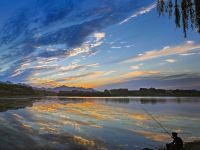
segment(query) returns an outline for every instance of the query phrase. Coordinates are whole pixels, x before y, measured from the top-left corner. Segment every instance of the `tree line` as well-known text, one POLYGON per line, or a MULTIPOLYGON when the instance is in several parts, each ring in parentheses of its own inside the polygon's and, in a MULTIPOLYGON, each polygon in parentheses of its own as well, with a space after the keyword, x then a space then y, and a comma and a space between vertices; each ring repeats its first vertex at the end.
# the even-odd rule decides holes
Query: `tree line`
POLYGON ((158 89, 152 88, 146 89, 148 88, 140 88, 139 90, 135 90, 121 89, 115 89, 107 90, 107 89, 103 91, 88 92, 78 91, 61 91, 56 95, 61 96, 82 96, 101 97, 105 97, 128 96, 174 96, 176 97, 189 96, 187 97, 192 96, 200 96, 200 91, 196 90, 178 90, 180 89, 172 90, 158 89))
POLYGON ((124 96, 181 96, 200 96, 200 91, 196 90, 178 90, 180 89, 172 90, 159 89, 151 88, 140 88, 139 90, 119 89, 113 89, 109 90, 107 89, 103 91, 80 91, 76 90, 68 91, 63 91, 55 92, 43 89, 44 90, 37 89, 27 85, 21 84, 16 84, 1 82, 0 85, 0 96, 8 97, 11 96, 86 96, 97 97, 124 96))
POLYGON ((0 96, 42 96, 51 95, 55 95, 55 93, 49 91, 43 90, 38 90, 33 88, 33 87, 23 84, 13 84, 10 82, 1 82, 0 85, 0 96))

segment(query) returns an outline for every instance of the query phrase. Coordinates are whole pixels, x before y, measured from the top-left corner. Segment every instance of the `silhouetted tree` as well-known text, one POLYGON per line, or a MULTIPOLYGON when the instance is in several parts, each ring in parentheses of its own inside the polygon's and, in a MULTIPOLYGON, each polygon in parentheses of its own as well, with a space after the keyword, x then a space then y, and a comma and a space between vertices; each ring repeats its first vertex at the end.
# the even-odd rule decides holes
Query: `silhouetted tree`
POLYGON ((168 13, 171 18, 172 15, 174 11, 175 21, 176 27, 178 28, 182 27, 183 29, 184 35, 186 38, 187 34, 187 31, 189 27, 189 22, 192 29, 196 29, 199 34, 200 32, 200 0, 157 0, 157 9, 159 16, 165 14, 163 13, 168 13))
POLYGON ((180 10, 179 9, 177 0, 175 2, 175 13, 174 11, 175 15, 175 21, 176 27, 180 28, 181 24, 180 26, 180 10))
POLYGON ((198 30, 199 34, 200 32, 200 1, 198 0, 194 0, 195 8, 195 20, 196 26, 198 30))
POLYGON ((52 95, 56 95, 56 93, 43 90, 39 90, 35 89, 32 87, 27 85, 21 84, 14 84, 10 82, 0 82, 0 96, 37 96, 52 95))

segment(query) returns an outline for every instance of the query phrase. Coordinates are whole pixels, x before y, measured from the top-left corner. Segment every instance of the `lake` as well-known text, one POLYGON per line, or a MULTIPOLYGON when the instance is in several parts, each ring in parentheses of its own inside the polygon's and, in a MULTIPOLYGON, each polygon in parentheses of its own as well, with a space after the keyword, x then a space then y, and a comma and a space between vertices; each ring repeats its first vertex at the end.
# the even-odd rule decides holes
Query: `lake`
POLYGON ((5 99, 1 98, 0 102, 1 106, 0 119, 0 149, 6 150, 17 149, 72 149, 76 150, 81 149, 93 149, 106 150, 129 149, 140 150, 145 147, 154 148, 162 146, 171 141, 170 136, 166 133, 166 129, 170 133, 173 131, 177 131, 184 141, 200 140, 200 98, 190 97, 192 98, 156 97, 134 97, 126 98, 120 97, 116 98, 89 98, 52 97, 46 97, 44 98, 27 98, 5 99))

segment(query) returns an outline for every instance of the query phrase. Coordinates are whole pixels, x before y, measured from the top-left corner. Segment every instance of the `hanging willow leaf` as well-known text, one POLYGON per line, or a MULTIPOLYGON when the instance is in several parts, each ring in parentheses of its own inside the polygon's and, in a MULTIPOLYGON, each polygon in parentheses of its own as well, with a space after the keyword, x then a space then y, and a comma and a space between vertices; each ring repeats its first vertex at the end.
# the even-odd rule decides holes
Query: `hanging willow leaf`
POLYGON ((188 26, 189 22, 190 24, 191 29, 193 29, 197 30, 198 33, 200 33, 200 0, 167 0, 158 0, 157 3, 157 9, 159 16, 162 15, 167 12, 170 17, 171 17, 174 11, 175 23, 176 27, 178 28, 182 27, 185 38, 187 36, 187 32, 189 28, 189 24, 188 26))

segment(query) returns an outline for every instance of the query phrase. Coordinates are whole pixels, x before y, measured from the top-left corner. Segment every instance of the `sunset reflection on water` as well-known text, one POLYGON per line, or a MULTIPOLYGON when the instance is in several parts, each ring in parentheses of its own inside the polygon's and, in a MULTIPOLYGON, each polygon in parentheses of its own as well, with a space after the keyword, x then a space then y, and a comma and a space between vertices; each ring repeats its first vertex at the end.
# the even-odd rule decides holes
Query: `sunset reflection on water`
MULTIPOLYGON (((0 122, 1 120, 0 130, 6 130, 7 134, 14 135, 13 138, 19 135, 19 139, 23 139, 27 136, 29 140, 27 143, 35 143, 39 147, 46 147, 45 143, 46 141, 51 148, 58 149, 69 148, 74 145, 82 148, 91 149, 140 149, 149 145, 158 146, 170 141, 170 138, 158 125, 142 108, 147 109, 156 119, 162 123, 169 132, 174 131, 178 131, 185 141, 188 141, 200 138, 199 128, 200 120, 198 116, 200 113, 199 109, 200 101, 188 101, 183 98, 182 103, 177 102, 175 98, 163 101, 162 99, 158 99, 158 103, 152 103, 152 99, 148 102, 148 97, 145 103, 138 98, 121 99, 97 98, 94 99, 90 98, 77 98, 79 99, 68 98, 50 97, 34 103, 32 107, 28 107, 24 109, 14 110, 10 110, 6 112, 0 113, 0 122)), ((10 139, 4 140, 6 144, 10 139)))

